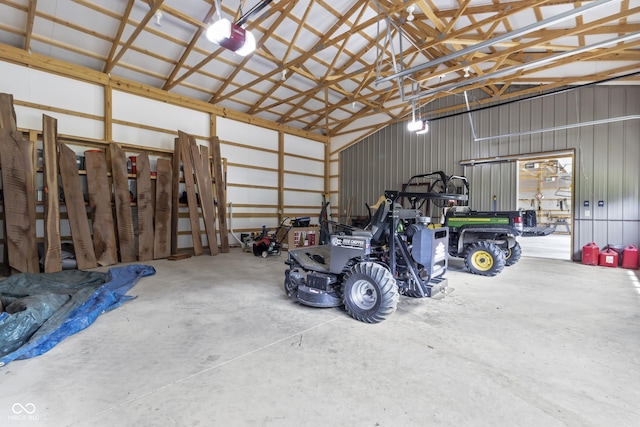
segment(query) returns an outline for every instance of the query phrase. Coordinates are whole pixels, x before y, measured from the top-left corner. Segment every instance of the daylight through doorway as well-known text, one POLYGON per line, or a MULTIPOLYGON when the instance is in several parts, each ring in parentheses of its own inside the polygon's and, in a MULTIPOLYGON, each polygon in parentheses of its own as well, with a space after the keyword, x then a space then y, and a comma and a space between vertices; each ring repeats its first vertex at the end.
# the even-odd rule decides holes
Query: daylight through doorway
POLYGON ((517 164, 518 174, 518 209, 526 211, 525 220, 525 233, 519 240, 523 250, 523 256, 527 256, 566 260, 571 260, 573 220, 573 156, 555 156, 551 154, 535 159, 518 160, 517 164))

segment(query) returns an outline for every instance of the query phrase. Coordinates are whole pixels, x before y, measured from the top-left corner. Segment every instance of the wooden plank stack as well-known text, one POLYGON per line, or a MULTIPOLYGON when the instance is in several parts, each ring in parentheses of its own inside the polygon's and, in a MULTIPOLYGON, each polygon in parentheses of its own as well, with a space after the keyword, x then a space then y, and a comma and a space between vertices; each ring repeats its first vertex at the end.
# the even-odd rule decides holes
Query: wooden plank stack
MULTIPOLYGON (((201 209, 209 248, 211 255, 229 251, 228 234, 226 223, 226 211, 219 142, 217 138, 212 141, 214 166, 216 173, 215 179, 217 200, 214 200, 210 159, 208 148, 204 146, 198 147, 194 137, 178 130, 179 136, 176 140, 173 163, 174 168, 182 168, 185 185, 195 255, 202 253, 201 233, 198 208, 201 209), (222 245, 220 250, 218 243, 218 233, 216 229, 216 208, 218 212, 218 220, 222 245)), ((180 183, 179 179, 173 177, 174 202, 178 200, 177 194, 180 183)), ((177 224, 178 216, 176 203, 174 209, 172 221, 177 224)), ((177 234, 172 235, 172 242, 177 242, 177 234)), ((175 253, 175 243, 172 243, 172 247, 175 253)))
POLYGON ((91 149, 84 152, 87 195, 83 194, 81 174, 78 165, 82 162, 68 145, 60 142, 57 133, 57 119, 43 115, 42 136, 42 170, 37 172, 34 164, 37 133, 31 131, 28 141, 17 128, 12 95, 0 94, 0 164, 3 186, 2 221, 5 229, 4 260, 14 272, 53 272, 62 270, 60 207, 66 209, 77 266, 81 269, 112 265, 121 262, 147 261, 154 259, 183 259, 190 254, 177 253, 178 204, 181 185, 185 188, 194 254, 199 256, 204 251, 200 219, 202 215, 205 235, 211 255, 229 251, 220 148, 217 138, 212 141, 212 163, 207 146, 198 146, 194 137, 179 130, 173 159, 158 158, 155 185, 152 181, 149 154, 143 151, 136 156, 137 171, 129 170, 125 150, 116 143, 105 144, 105 149, 91 149), (43 197, 41 210, 44 214, 44 256, 39 260, 36 233, 36 173, 42 173, 43 197), (220 249, 216 224, 216 208, 220 237, 220 249))

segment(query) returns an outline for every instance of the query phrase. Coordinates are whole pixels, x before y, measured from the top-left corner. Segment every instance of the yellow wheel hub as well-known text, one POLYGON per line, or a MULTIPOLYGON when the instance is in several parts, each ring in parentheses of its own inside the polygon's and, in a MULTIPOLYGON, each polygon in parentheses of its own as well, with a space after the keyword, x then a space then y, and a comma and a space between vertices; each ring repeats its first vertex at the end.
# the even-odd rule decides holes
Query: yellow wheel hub
POLYGON ((472 256, 472 262, 475 267, 479 270, 483 271, 487 271, 491 269, 493 265, 493 258, 490 253, 481 250, 476 252, 472 256))

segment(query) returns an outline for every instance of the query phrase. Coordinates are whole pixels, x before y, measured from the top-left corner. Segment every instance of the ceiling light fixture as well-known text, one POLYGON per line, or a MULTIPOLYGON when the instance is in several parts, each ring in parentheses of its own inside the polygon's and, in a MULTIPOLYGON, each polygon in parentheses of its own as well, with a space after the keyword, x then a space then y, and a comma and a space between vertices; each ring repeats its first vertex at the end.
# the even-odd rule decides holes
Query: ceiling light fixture
POLYGON ((241 56, 245 56, 251 53, 255 50, 255 39, 252 33, 225 18, 221 18, 210 25, 206 31, 206 36, 208 40, 236 53, 241 56))
POLYGON ((427 121, 425 120, 423 121, 422 122, 422 129, 419 130, 415 133, 418 135, 424 134, 428 132, 429 130, 429 125, 427 121))
POLYGON ((413 5, 408 6, 406 10, 408 12, 407 21, 408 21, 410 22, 414 20, 414 16, 413 13, 415 10, 415 5, 411 4, 413 5))
POLYGON ((423 134, 429 131, 428 121, 420 119, 416 120, 416 109, 415 100, 412 100, 412 121, 407 123, 407 129, 412 132, 416 132, 416 134, 423 134))
POLYGON ((249 11, 238 19, 236 22, 232 22, 225 18, 222 18, 221 9, 221 0, 215 0, 216 10, 219 19, 209 26, 206 31, 206 36, 208 40, 236 53, 241 56, 247 56, 256 50, 256 40, 254 35, 249 31, 244 28, 247 20, 259 12, 273 0, 262 0, 249 11))
POLYGON ((415 110, 416 110, 415 105, 415 100, 412 100, 412 121, 407 123, 407 129, 410 131, 418 131, 422 129, 422 125, 421 121, 416 121, 416 117, 415 110))
POLYGON ((407 124, 407 129, 412 132, 417 132, 423 130, 424 126, 424 124, 421 120, 415 121, 417 120, 413 120, 407 124))

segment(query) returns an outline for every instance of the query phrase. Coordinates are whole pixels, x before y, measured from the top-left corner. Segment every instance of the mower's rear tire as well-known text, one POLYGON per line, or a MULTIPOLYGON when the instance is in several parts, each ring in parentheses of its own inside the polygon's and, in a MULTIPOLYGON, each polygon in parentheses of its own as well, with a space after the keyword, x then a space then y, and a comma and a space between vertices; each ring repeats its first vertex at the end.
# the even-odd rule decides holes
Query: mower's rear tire
POLYGON ((502 272, 505 266, 505 255, 500 247, 484 240, 471 244, 465 255, 465 267, 473 274, 485 276, 494 276, 502 272))
POLYGON ((520 246, 518 242, 516 242, 514 246, 504 251, 505 255, 505 265, 507 266, 511 266, 515 264, 520 260, 522 253, 521 247, 520 246))
POLYGON ((371 262, 362 262, 352 267, 344 276, 342 289, 343 301, 346 311, 355 319, 368 323, 377 323, 383 321, 391 314, 396 311, 399 295, 397 284, 390 272, 382 265, 371 262))

